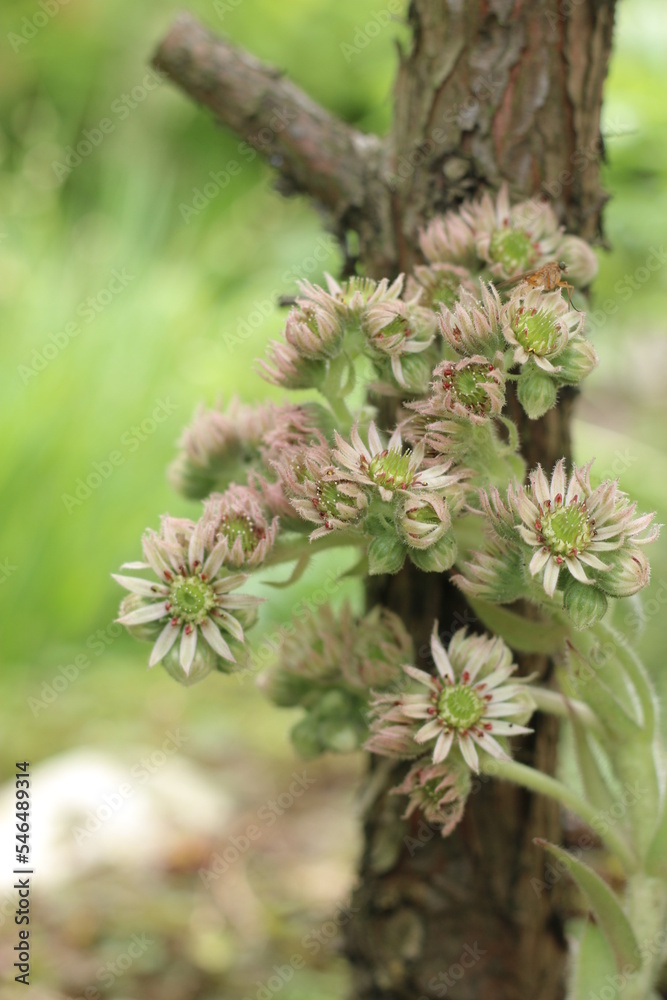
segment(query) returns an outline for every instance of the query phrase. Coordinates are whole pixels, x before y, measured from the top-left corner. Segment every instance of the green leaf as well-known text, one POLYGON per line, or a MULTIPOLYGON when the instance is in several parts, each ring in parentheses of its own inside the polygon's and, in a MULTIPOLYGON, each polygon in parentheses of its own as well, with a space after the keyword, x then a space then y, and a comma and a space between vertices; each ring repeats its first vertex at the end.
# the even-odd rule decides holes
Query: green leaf
POLYGON ((647 874, 664 878, 667 878, 667 798, 663 801, 662 808, 662 812, 660 820, 652 842, 648 850, 645 864, 646 868, 647 874))
POLYGON ((562 863, 587 898, 600 929, 604 934, 613 952, 617 968, 621 970, 635 972, 640 968, 639 947, 630 923, 617 897, 606 883, 590 868, 563 849, 539 838, 533 841, 540 846, 562 863))
POLYGON ((617 970, 613 952, 605 936, 597 925, 588 920, 585 924, 580 940, 572 987, 571 1000, 589 1000, 593 996, 597 996, 601 986, 609 978, 613 983, 617 970))
POLYGON ((550 620, 532 621, 504 607, 478 599, 467 597, 469 602, 476 615, 489 630, 498 635, 517 652, 553 654, 561 650, 568 634, 566 627, 550 620))
POLYGON ((582 780, 585 796, 591 804, 601 811, 608 812, 614 804, 615 800, 610 790, 593 748, 590 735, 575 713, 571 710, 570 719, 574 736, 574 744, 579 773, 582 780))

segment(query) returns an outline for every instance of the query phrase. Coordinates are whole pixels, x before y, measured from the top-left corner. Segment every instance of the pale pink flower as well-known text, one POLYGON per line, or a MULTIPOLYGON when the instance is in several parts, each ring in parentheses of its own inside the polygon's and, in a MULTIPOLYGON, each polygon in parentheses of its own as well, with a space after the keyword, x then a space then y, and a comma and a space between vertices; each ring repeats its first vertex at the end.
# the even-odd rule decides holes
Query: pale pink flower
POLYGON ((236 568, 247 567, 256 567, 262 564, 273 547, 278 529, 278 518, 267 519, 261 501, 261 494, 251 487, 232 485, 222 494, 212 494, 206 502, 202 518, 205 544, 209 552, 222 545, 222 563, 236 568))
POLYGON ((529 718, 534 707, 522 680, 507 683, 516 668, 510 651, 499 637, 467 636, 464 629, 456 631, 446 651, 438 636, 436 622, 431 639, 431 650, 437 673, 433 676, 413 666, 404 666, 404 673, 427 689, 422 693, 402 694, 390 701, 389 696, 377 697, 371 706, 373 750, 378 753, 383 745, 399 748, 409 735, 415 748, 432 744, 432 758, 434 765, 445 761, 455 746, 471 770, 479 771, 478 748, 499 759, 509 759, 508 753, 496 738, 532 732, 523 725, 507 720, 514 717, 529 718), (392 737, 377 738, 385 728, 392 731, 392 737))
POLYGON ((560 371, 560 367, 556 362, 571 340, 581 333, 583 326, 583 314, 569 308, 566 300, 559 291, 545 292, 539 288, 526 289, 523 285, 515 291, 509 300, 503 307, 501 315, 502 331, 507 342, 514 350, 514 362, 522 365, 532 360, 539 368, 551 374, 560 371))
POLYGON ((160 532, 147 531, 142 543, 145 561, 125 564, 124 569, 152 570, 158 581, 123 575, 114 575, 114 579, 127 590, 142 599, 142 605, 122 615, 118 622, 130 628, 147 623, 160 622, 164 624, 155 642, 149 662, 150 667, 163 660, 180 639, 179 663, 186 675, 190 674, 199 642, 204 642, 221 660, 235 662, 235 657, 221 631, 227 632, 237 643, 244 643, 244 632, 240 619, 246 611, 252 612, 261 601, 254 596, 231 594, 248 579, 244 574, 230 574, 223 568, 223 558, 228 548, 225 541, 218 543, 209 551, 205 548, 205 523, 167 517, 162 520, 160 532))
POLYGON ((550 484, 540 466, 530 472, 530 487, 509 488, 508 497, 511 508, 520 518, 518 529, 522 540, 534 550, 528 567, 532 575, 542 574, 544 591, 550 596, 554 595, 562 568, 582 584, 595 584, 615 597, 613 587, 615 579, 623 578, 623 595, 636 592, 646 581, 647 573, 637 571, 636 546, 651 542, 658 536, 658 526, 650 527, 655 513, 634 517, 636 507, 618 487, 617 481, 607 480, 593 490, 590 483, 590 465, 574 468, 568 484, 565 469, 565 462, 563 458, 555 465, 550 484), (605 579, 613 568, 616 574, 605 579), (633 579, 637 585, 628 591, 633 579))
POLYGON ((391 794, 408 795, 408 805, 402 818, 407 819, 418 809, 428 824, 441 827, 441 834, 443 838, 451 834, 462 818, 471 785, 469 770, 450 761, 434 764, 423 758, 412 765, 403 782, 391 790, 391 794))
POLYGON ((462 471, 449 472, 452 463, 448 462, 428 468, 424 467, 424 445, 419 445, 414 451, 404 450, 400 430, 395 430, 385 448, 373 421, 371 421, 368 434, 368 445, 364 444, 355 425, 352 430, 349 444, 335 431, 336 446, 332 452, 336 461, 348 471, 351 479, 358 484, 376 489, 384 502, 390 502, 397 491, 419 494, 420 489, 441 492, 460 482, 463 475, 462 471))

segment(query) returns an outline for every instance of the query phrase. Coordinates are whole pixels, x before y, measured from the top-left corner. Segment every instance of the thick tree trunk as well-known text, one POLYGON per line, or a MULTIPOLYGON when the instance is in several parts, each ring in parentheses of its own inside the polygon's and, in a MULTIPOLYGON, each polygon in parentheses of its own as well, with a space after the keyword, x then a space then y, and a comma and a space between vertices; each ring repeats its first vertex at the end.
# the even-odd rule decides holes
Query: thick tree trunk
MULTIPOLYGON (((569 230, 593 240, 600 232, 600 212, 605 199, 599 187, 599 162, 603 154, 599 125, 602 90, 610 51, 615 0, 581 0, 573 4, 549 0, 411 0, 408 17, 414 33, 411 51, 401 55, 396 85, 394 128, 385 140, 365 136, 329 115, 274 70, 210 35, 190 18, 180 17, 156 56, 156 65, 252 143, 279 169, 282 190, 309 193, 344 244, 348 229, 359 233, 361 267, 371 276, 391 276, 419 261, 417 230, 434 214, 508 181, 513 198, 549 197, 569 230), (272 127, 280 111, 286 127, 272 127)), ((543 876, 544 857, 531 841, 536 836, 560 840, 558 809, 552 804, 506 784, 484 781, 470 801, 462 825, 445 841, 415 818, 409 825, 400 820, 400 801, 382 791, 367 818, 355 920, 349 924, 346 949, 353 966, 355 1000, 408 1000, 444 996, 460 1000, 558 1000, 564 996, 565 947, 556 891, 537 893, 530 882, 543 876)), ((427 655, 427 637, 435 616, 446 634, 473 618, 446 578, 434 578, 409 567, 397 576, 373 582, 368 596, 398 611, 414 635, 421 658, 427 655)), ((572 400, 566 393, 559 406, 540 421, 530 423, 515 412, 527 461, 548 467, 570 451, 569 422, 572 400)), ((554 771, 557 730, 552 720, 538 719, 535 734, 518 755, 546 772, 554 771)), ((549 661, 534 657, 521 666, 548 676, 549 661)))

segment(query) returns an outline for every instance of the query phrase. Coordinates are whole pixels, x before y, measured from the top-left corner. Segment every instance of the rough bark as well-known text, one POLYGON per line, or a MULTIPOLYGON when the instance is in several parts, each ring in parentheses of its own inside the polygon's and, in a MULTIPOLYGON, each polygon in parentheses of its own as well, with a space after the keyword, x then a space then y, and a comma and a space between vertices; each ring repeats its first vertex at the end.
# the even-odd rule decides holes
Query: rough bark
MULTIPOLYGON (((599 165, 603 152, 598 120, 610 48, 615 0, 585 0, 561 5, 558 0, 411 0, 408 15, 413 32, 413 46, 399 57, 393 128, 385 139, 365 136, 331 116, 275 70, 213 36, 184 14, 176 23, 156 56, 155 65, 260 150, 280 173, 282 189, 309 194, 341 241, 350 228, 359 234, 359 260, 367 274, 389 277, 419 261, 417 231, 432 215, 507 181, 513 197, 549 196, 567 228, 592 240, 600 234, 600 212, 605 199, 599 185, 599 165)), ((531 842, 536 835, 559 841, 559 814, 554 805, 506 784, 484 781, 470 801, 463 824, 447 841, 399 817, 400 801, 382 791, 367 819, 359 886, 353 903, 360 909, 348 929, 346 949, 354 971, 354 995, 357 1000, 409 1000, 445 995, 460 1000, 556 1000, 564 996, 565 947, 556 891, 536 892, 530 882, 543 876, 544 858, 531 842)), ((470 614, 445 577, 437 580, 410 567, 395 577, 374 582, 368 596, 398 610, 412 631, 422 658, 427 654, 426 638, 435 616, 445 634, 470 620, 470 614)), ((570 455, 569 422, 573 396, 566 394, 558 407, 540 421, 530 422, 514 407, 527 463, 551 466, 560 455, 570 455)), ((557 731, 554 721, 538 718, 535 735, 517 750, 520 758, 550 773, 554 769, 557 731)), ((522 668, 548 676, 549 661, 535 657, 522 659, 522 668)))

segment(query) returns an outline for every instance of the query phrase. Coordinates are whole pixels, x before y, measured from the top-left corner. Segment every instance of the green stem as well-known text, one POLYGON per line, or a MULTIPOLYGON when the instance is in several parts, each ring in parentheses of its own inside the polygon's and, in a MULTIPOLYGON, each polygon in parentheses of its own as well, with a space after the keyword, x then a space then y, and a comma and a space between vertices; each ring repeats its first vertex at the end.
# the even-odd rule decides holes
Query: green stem
POLYGON ((349 532, 333 530, 330 534, 320 538, 313 543, 309 542, 307 535, 277 543, 262 565, 262 569, 298 560, 305 553, 315 555, 319 552, 336 548, 355 547, 364 546, 368 540, 360 535, 349 532))
POLYGON ((545 712, 568 719, 573 715, 589 730, 599 736, 604 736, 604 729, 597 715, 585 702, 566 697, 557 691, 532 686, 528 689, 540 712, 545 712))
MULTIPOLYGON (((564 806, 576 813, 594 829, 599 825, 599 812, 584 799, 559 781, 535 769, 514 761, 498 760, 494 758, 485 758, 481 764, 481 770, 490 776, 513 782, 532 791, 545 795, 558 801, 564 806)), ((600 836, 607 846, 622 862, 628 872, 634 872, 637 868, 637 861, 627 842, 610 827, 600 836)))

